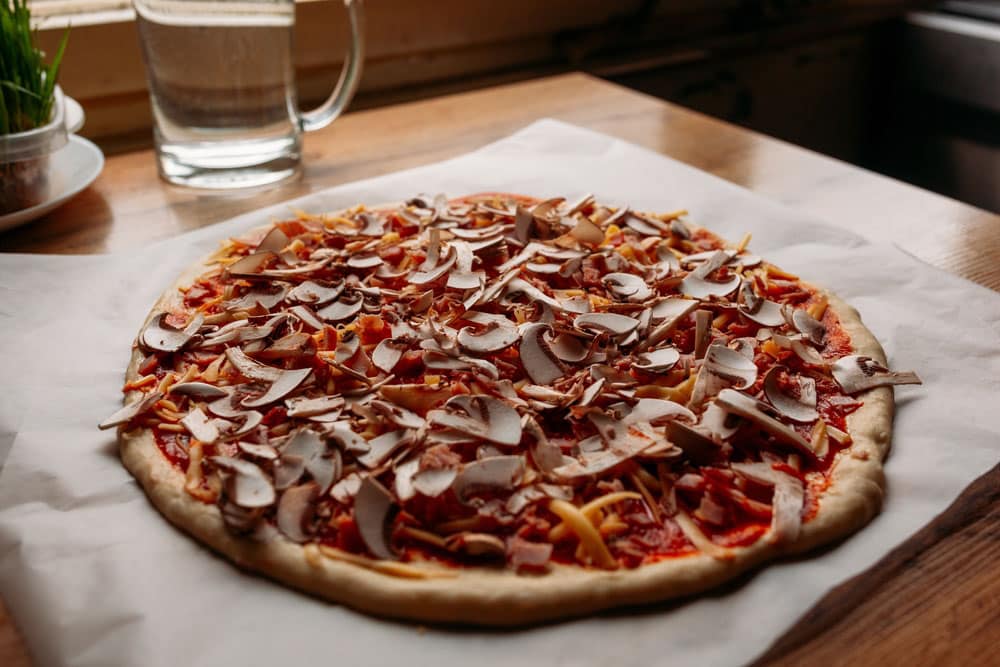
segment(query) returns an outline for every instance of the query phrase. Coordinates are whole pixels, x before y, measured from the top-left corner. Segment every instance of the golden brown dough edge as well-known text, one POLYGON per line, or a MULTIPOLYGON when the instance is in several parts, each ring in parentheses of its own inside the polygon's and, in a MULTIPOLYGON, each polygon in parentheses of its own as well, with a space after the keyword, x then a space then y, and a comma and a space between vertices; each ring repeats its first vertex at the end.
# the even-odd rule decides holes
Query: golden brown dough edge
MULTIPOLYGON (((892 415, 892 390, 882 387, 864 394, 864 406, 847 420, 854 444, 839 454, 830 485, 821 500, 817 515, 804 525, 798 542, 786 545, 757 544, 732 550, 733 558, 724 561, 701 555, 676 558, 631 570, 604 571, 557 565, 545 575, 517 575, 505 570, 482 568, 457 570, 458 577, 419 580, 394 577, 325 557, 309 562, 302 546, 282 539, 260 544, 228 534, 217 507, 195 500, 184 491, 185 476, 166 461, 148 430, 119 431, 120 453, 125 466, 139 482, 155 507, 171 522, 246 570, 259 573, 302 591, 376 615, 419 621, 495 626, 513 626, 584 615, 607 608, 651 603, 697 593, 714 587, 770 559, 793 553, 800 553, 848 535, 867 523, 880 508, 885 483, 881 463, 889 449, 892 415)), ((884 353, 872 334, 864 327, 856 310, 830 294, 830 303, 852 340, 855 351, 885 362, 884 353)), ((187 284, 206 270, 205 259, 188 269, 158 301, 147 318, 177 302, 177 288, 187 284)), ((142 353, 134 349, 125 381, 135 380, 142 353)))

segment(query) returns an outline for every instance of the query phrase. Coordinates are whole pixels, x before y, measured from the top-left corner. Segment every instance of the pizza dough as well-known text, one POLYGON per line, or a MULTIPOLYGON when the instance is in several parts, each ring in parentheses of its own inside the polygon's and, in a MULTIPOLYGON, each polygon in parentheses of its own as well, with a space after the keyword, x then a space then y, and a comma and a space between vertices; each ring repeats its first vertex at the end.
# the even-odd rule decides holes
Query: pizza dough
POLYGON ((912 374, 887 373, 883 351, 853 308, 762 261, 671 214, 654 215, 604 207, 589 197, 576 203, 493 193, 459 200, 419 197, 404 204, 302 218, 252 232, 187 270, 155 305, 137 340, 126 376, 126 407, 101 426, 118 426, 122 460, 166 519, 237 564, 293 587, 373 614, 434 622, 518 625, 706 591, 767 560, 836 540, 862 527, 880 507, 892 419, 891 384, 918 381, 912 374))

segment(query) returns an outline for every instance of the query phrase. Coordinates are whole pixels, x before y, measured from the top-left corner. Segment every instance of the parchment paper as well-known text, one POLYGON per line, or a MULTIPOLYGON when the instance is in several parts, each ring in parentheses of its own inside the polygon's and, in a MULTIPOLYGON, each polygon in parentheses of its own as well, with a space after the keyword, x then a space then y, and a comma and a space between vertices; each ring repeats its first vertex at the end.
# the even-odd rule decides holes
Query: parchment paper
POLYGON ((1000 361, 1000 296, 927 266, 896 250, 829 227, 682 164, 616 140, 553 121, 541 121, 510 137, 455 160, 332 189, 123 255, 72 257, 0 255, 0 377, 6 383, 0 401, 0 456, 10 450, 0 476, 0 589, 38 665, 281 665, 286 663, 360 665, 729 665, 753 660, 831 587, 866 568, 942 510, 973 480, 1000 459, 996 406, 1000 361), (918 370, 925 386, 898 388, 894 448, 887 465, 889 491, 883 513, 858 535, 816 557, 770 565, 733 589, 681 603, 509 632, 436 629, 374 619, 242 573, 166 524, 118 462, 113 433, 98 432, 95 425, 119 406, 122 378, 132 340, 151 304, 182 268, 215 247, 217 240, 299 208, 320 212, 355 204, 395 201, 420 192, 462 194, 493 189, 572 198, 592 191, 603 200, 649 210, 690 209, 691 218, 735 240, 752 231, 752 250, 853 302, 884 346, 893 368, 918 370))

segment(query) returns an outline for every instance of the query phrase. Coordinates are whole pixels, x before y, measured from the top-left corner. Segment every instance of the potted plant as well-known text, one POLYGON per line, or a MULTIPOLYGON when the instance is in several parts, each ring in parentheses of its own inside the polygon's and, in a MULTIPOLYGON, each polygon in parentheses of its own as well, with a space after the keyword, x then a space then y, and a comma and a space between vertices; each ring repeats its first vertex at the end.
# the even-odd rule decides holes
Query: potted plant
POLYGON ((30 207, 43 202, 48 195, 48 162, 50 154, 67 143, 64 99, 56 84, 61 60, 67 43, 68 31, 64 34, 57 51, 49 64, 44 63, 45 55, 35 45, 26 0, 0 0, 0 215, 30 207))

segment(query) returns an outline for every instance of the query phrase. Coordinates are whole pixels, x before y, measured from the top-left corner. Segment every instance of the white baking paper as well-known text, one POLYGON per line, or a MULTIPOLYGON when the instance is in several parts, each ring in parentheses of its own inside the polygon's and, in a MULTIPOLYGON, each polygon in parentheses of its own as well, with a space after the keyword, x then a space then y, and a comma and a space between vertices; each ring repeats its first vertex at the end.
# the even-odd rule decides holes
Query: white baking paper
POLYGON ((1000 295, 924 265, 895 249, 816 222, 709 175, 621 141, 553 121, 541 121, 511 137, 454 160, 336 188, 122 255, 71 257, 0 255, 0 377, 6 383, 0 399, 0 455, 9 450, 0 478, 0 590, 38 665, 283 665, 288 663, 358 665, 729 665, 745 663, 761 653, 833 586, 866 568, 940 512, 972 481, 1000 460, 996 404, 1000 363, 1000 295), (217 240, 299 208, 320 212, 355 204, 396 201, 420 192, 462 194, 486 190, 575 197, 591 191, 605 201, 658 211, 688 208, 692 219, 734 239, 753 232, 752 250, 853 302, 882 343, 894 368, 917 370, 926 384, 896 389, 898 411, 885 510, 858 535, 814 557, 770 565, 733 588, 685 602, 514 631, 451 630, 380 620, 314 599, 241 572, 165 523, 118 461, 113 433, 99 432, 95 425, 119 406, 122 377, 133 337, 154 300, 182 269, 214 247, 217 240))

